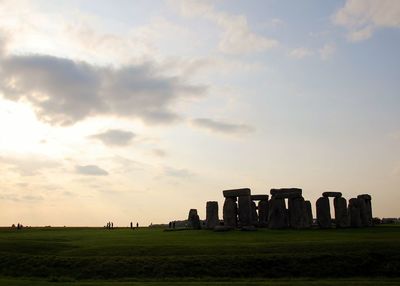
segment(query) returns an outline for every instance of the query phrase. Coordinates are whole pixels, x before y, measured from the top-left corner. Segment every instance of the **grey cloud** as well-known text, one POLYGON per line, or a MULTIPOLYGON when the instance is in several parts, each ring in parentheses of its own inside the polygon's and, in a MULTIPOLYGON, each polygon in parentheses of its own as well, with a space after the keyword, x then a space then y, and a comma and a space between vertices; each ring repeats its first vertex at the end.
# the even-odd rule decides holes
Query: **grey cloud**
POLYGON ((85 175, 100 176, 104 176, 108 175, 108 172, 101 168, 95 165, 78 165, 75 167, 75 171, 80 174, 85 175))
POLYGON ((169 167, 164 167, 164 174, 167 176, 182 178, 185 178, 192 177, 194 174, 190 171, 186 169, 181 169, 169 167))
POLYGON ((243 124, 234 124, 215 120, 207 118, 198 118, 192 120, 192 124, 197 127, 203 128, 211 131, 220 133, 229 134, 247 133, 253 131, 253 129, 251 126, 243 124))
POLYGON ((12 55, 0 58, 0 89, 6 98, 15 101, 22 99, 26 100, 32 104, 36 114, 40 120, 56 125, 71 125, 90 116, 101 115, 110 115, 131 118, 138 118, 148 123, 170 123, 179 119, 179 115, 173 110, 173 105, 178 99, 203 95, 205 87, 186 83, 182 77, 165 76, 159 73, 157 67, 148 62, 138 65, 129 65, 121 68, 101 67, 69 59, 43 55, 30 55, 20 56, 12 55))
POLYGON ((109 130, 90 136, 90 138, 96 139, 101 141, 102 143, 106 145, 117 146, 123 146, 129 144, 134 137, 136 136, 133 132, 115 129, 109 129, 109 130))
POLYGON ((27 155, 23 157, 13 156, 0 156, 0 164, 5 165, 10 167, 12 171, 18 172, 21 176, 31 176, 39 174, 43 170, 48 169, 52 169, 60 167, 61 165, 60 163, 53 160, 30 155, 27 155))

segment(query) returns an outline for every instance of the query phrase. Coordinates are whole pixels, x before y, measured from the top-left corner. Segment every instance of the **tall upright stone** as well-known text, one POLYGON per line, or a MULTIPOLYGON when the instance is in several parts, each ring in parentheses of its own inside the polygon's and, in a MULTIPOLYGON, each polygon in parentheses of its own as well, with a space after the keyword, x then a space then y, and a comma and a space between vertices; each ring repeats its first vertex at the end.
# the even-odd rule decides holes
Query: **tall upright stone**
POLYGON ((359 200, 357 198, 353 198, 349 200, 348 211, 349 218, 351 227, 358 228, 362 226, 361 216, 359 200))
POLYGON ((321 197, 317 200, 316 204, 317 214, 317 219, 319 227, 324 228, 330 228, 331 226, 331 218, 329 201, 328 197, 321 197))
POLYGON ((348 217, 347 202, 345 198, 341 197, 335 197, 334 200, 335 221, 336 227, 339 228, 344 228, 348 227, 348 217))
POLYGON ((305 201, 303 197, 296 197, 298 198, 293 198, 289 199, 288 203, 289 217, 289 226, 293 228, 298 229, 306 228, 308 224, 307 221, 307 213, 306 208, 305 201))
POLYGON ((286 228, 288 225, 287 211, 286 209, 285 200, 282 198, 274 198, 274 196, 273 195, 270 201, 269 200, 269 205, 268 224, 269 228, 276 229, 286 228))
POLYGON ((206 204, 206 228, 210 229, 214 229, 217 225, 219 225, 218 206, 218 202, 216 201, 208 201, 206 204))
POLYGON ((313 218, 311 202, 307 200, 306 202, 305 200, 306 214, 307 212, 306 218, 307 216, 307 227, 311 227, 313 224, 313 218))
MULTIPOLYGON (((268 225, 268 204, 269 206, 268 199, 267 200, 260 200, 258 204, 258 222, 260 227, 267 227, 268 225)), ((266 197, 268 198, 268 196, 266 197)))
POLYGON ((197 212, 197 209, 190 209, 188 216, 188 227, 195 229, 201 229, 200 219, 197 212))
POLYGON ((256 203, 253 201, 251 201, 251 205, 252 219, 252 225, 257 226, 258 226, 258 216, 256 203))
POLYGON ((361 224, 364 228, 365 227, 369 226, 369 220, 367 210, 367 206, 365 200, 362 198, 357 198, 358 202, 359 209, 360 209, 361 224))
POLYGON ((366 208, 366 217, 368 222, 367 224, 368 226, 372 226, 373 225, 372 208, 371 200, 371 196, 367 194, 361 194, 363 195, 358 195, 357 198, 360 199, 364 200, 366 208))
POLYGON ((239 226, 248 226, 252 225, 253 221, 252 217, 253 217, 252 213, 251 200, 250 195, 240 196, 238 198, 238 206, 239 222, 239 226))
POLYGON ((224 226, 228 228, 236 228, 237 226, 237 213, 238 213, 237 209, 236 198, 234 197, 226 197, 225 200, 223 207, 223 216, 224 226))

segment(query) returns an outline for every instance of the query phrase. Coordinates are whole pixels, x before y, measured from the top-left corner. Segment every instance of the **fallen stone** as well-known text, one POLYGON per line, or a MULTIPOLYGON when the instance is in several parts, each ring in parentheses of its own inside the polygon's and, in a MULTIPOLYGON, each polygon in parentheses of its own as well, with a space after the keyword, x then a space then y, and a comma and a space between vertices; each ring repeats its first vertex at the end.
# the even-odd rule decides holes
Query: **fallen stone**
POLYGON ((320 228, 331 228, 331 218, 329 200, 327 197, 321 197, 317 200, 316 204, 317 214, 317 218, 318 224, 320 228))
POLYGON ((225 198, 230 197, 248 196, 250 196, 251 190, 248 188, 240 188, 242 189, 237 189, 225 190, 223 191, 223 195, 225 198))
POLYGON ((242 231, 255 231, 258 229, 254 226, 243 226, 239 229, 242 231))
POLYGON ((342 197, 342 193, 340 192, 323 192, 322 195, 324 197, 333 197, 335 198, 342 197))
POLYGON ((233 228, 225 226, 217 225, 214 229, 215 232, 223 232, 232 230, 233 228))
POLYGON ((208 201, 206 204, 206 228, 209 229, 214 229, 218 224, 219 226, 218 207, 218 202, 216 201, 208 201))

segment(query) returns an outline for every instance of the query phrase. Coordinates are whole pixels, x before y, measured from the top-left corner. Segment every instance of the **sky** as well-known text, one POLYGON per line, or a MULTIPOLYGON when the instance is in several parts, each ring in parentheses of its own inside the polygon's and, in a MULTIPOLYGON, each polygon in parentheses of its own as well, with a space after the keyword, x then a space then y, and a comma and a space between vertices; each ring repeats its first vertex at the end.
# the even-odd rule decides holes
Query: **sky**
POLYGON ((400 195, 400 0, 297 1, 259 0, 252 1, 226 0, 204 1, 180 0, 128 1, 46 1, 0 0, 0 224, 95 226, 111 221, 117 226, 127 226, 132 221, 144 225, 186 218, 190 208, 197 208, 201 219, 205 218, 206 201, 218 201, 221 219, 223 202, 222 189, 249 187, 253 194, 268 194, 271 188, 298 187, 303 189, 303 196, 312 202, 315 215, 315 202, 324 191, 340 191, 347 200, 365 192, 372 196, 373 216, 398 218, 400 195))

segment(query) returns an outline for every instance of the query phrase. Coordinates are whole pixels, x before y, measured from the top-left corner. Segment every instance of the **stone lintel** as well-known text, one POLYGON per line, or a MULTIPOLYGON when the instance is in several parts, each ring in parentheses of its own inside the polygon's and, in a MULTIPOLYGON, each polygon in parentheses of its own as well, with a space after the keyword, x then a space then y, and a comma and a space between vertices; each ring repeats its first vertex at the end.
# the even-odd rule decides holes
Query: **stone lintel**
POLYGON ((250 196, 251 191, 250 190, 249 188, 243 188, 239 189, 235 189, 225 190, 223 192, 223 196, 226 197, 233 197, 246 196, 250 196))

